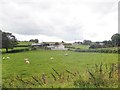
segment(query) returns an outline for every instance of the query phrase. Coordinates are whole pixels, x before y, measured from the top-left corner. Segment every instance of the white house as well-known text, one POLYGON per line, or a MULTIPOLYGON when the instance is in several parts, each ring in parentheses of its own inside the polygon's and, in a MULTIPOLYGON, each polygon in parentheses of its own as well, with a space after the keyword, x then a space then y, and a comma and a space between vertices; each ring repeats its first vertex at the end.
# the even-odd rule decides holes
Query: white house
POLYGON ((69 50, 66 48, 65 47, 63 44, 58 44, 60 45, 54 45, 46 46, 52 50, 69 50))
POLYGON ((99 42, 99 45, 103 45, 105 44, 101 42, 100 44, 99 42))

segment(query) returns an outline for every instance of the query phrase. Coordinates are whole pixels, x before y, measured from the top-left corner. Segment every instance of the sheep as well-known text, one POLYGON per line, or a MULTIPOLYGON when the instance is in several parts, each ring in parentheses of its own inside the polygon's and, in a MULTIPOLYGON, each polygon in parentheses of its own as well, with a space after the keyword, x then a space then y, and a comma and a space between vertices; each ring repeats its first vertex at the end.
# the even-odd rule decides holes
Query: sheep
POLYGON ((1 58, 4 60, 5 60, 5 57, 1 58))
POLYGON ((10 59, 10 57, 5 57, 8 59, 10 59))
POLYGON ((67 52, 65 55, 66 56, 68 56, 67 52))
POLYGON ((27 64, 31 63, 29 61, 25 61, 26 65, 27 64))
POLYGON ((30 62, 28 58, 25 58, 24 60, 26 64, 29 64, 30 62))
POLYGON ((53 60, 55 58, 51 57, 50 59, 53 60))

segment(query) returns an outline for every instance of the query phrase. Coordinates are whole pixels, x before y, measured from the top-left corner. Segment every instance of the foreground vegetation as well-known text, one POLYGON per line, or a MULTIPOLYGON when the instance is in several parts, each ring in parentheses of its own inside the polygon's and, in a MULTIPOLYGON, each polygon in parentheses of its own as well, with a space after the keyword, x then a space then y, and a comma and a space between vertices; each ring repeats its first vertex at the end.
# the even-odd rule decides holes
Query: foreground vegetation
POLYGON ((8 60, 3 60, 2 68, 3 67, 2 73, 3 83, 3 87, 8 87, 6 88, 13 87, 37 87, 35 88, 43 87, 41 88, 47 87, 54 88, 59 87, 63 88, 63 87, 67 88, 74 87, 112 87, 112 88, 117 87, 117 69, 118 55, 116 54, 93 53, 81 53, 70 51, 60 51, 42 50, 38 50, 34 51, 29 51, 17 53, 12 54, 12 53, 7 54, 3 54, 3 57, 5 57, 9 56, 11 58, 8 60), (25 58, 29 58, 30 62, 30 64, 25 64, 24 59, 25 58), (52 59, 51 61, 50 57, 54 57, 53 61, 52 59), (67 52, 68 56, 64 56, 67 52), (95 85, 98 84, 97 86, 95 85))
POLYGON ((41 74, 33 75, 30 77, 25 79, 24 77, 23 79, 23 75, 19 75, 10 77, 10 79, 5 79, 4 82, 3 87, 21 88, 21 87, 26 88, 44 88, 48 87, 51 88, 118 88, 118 68, 117 64, 112 64, 109 66, 106 65, 108 64, 103 65, 102 63, 99 65, 95 64, 95 68, 93 70, 85 69, 87 70, 83 73, 81 73, 77 71, 72 72, 66 69, 61 72, 58 71, 53 68, 51 69, 54 70, 50 73, 51 75, 51 77, 45 74, 39 75, 41 74))

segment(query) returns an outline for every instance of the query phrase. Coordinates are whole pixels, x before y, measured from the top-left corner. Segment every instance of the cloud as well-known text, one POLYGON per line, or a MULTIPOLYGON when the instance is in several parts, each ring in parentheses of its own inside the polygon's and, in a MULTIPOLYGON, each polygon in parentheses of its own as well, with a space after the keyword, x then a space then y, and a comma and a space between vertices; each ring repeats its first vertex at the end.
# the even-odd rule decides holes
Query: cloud
POLYGON ((35 37, 40 36, 37 38, 41 38, 42 35, 44 35, 44 39, 46 37, 48 41, 54 37, 57 40, 65 40, 69 41, 77 39, 78 40, 90 39, 94 41, 99 40, 110 39, 111 35, 117 32, 117 5, 117 0, 105 0, 107 1, 99 0, 72 0, 45 0, 1 0, 0 3, 0 24, 1 28, 5 31, 8 31, 16 34, 16 36, 22 39, 24 39, 21 37, 28 36, 35 37), (22 36, 17 36, 20 35, 22 36))

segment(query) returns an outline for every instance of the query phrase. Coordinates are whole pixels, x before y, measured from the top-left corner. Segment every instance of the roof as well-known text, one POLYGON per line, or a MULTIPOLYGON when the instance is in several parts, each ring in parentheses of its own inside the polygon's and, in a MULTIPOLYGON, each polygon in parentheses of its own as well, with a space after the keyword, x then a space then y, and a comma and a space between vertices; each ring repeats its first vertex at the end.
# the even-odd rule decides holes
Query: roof
POLYGON ((38 43, 34 43, 30 45, 35 46, 39 46, 44 44, 38 43))

